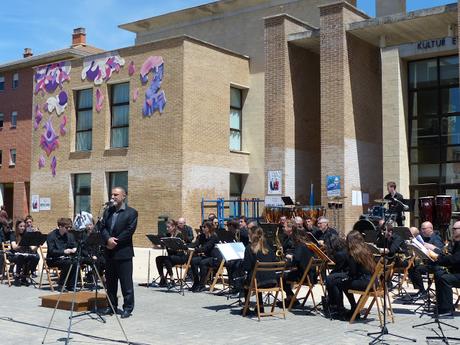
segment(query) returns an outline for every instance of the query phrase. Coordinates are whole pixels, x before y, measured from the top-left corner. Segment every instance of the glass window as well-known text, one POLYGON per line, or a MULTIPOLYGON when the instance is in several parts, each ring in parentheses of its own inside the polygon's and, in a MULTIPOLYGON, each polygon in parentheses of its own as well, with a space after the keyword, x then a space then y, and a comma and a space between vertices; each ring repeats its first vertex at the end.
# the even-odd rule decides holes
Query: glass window
POLYGON ((242 147, 242 90, 236 88, 230 87, 230 131, 229 144, 230 150, 241 151, 242 147))
POLYGON ((93 97, 92 93, 92 89, 86 89, 77 91, 77 98, 76 121, 76 151, 88 151, 92 149, 92 101, 93 97))
POLYGON ((441 183, 451 184, 456 183, 460 183, 460 163, 458 162, 456 163, 449 163, 441 164, 441 183))
POLYGON ((439 126, 439 118, 422 118, 412 120, 411 146, 416 146, 431 145, 439 143, 439 133, 440 135, 439 126))
POLYGON ((16 163, 16 149, 10 149, 10 166, 14 166, 16 163))
POLYGON ((412 88, 431 87, 437 85, 437 59, 429 59, 431 60, 426 60, 411 62, 409 67, 409 87, 412 88))
POLYGON ((128 147, 129 141, 129 83, 125 83, 121 84, 112 85, 111 110, 111 148, 124 147, 128 147))
POLYGON ((434 116, 438 115, 438 90, 436 89, 434 90, 419 90, 411 92, 410 96, 411 108, 411 114, 413 117, 430 116, 434 116))
POLYGON ((447 57, 442 57, 439 59, 440 73, 440 81, 441 85, 458 85, 459 75, 459 61, 458 56, 451 56, 447 57))
POLYGON ((439 164, 420 164, 418 165, 411 165, 411 184, 437 183, 438 183, 439 179, 439 164))
POLYGON ((441 160, 443 161, 447 161, 451 162, 456 161, 460 161, 460 146, 448 146, 450 147, 445 147, 442 149, 441 156, 441 160))
POLYGON ((460 105, 459 88, 457 87, 453 87, 449 88, 445 88, 441 89, 441 95, 442 113, 446 114, 447 113, 451 113, 460 112, 460 105))
POLYGON ((0 113, 0 128, 3 128, 4 118, 4 114, 2 113, 0 113))
POLYGON ((76 215, 82 211, 91 212, 91 174, 87 173, 82 174, 74 174, 74 214, 76 215))
POLYGON ((5 80, 4 76, 0 76, 0 91, 3 91, 5 86, 5 80))
POLYGON ((456 145, 460 144, 460 116, 452 116, 448 117, 441 118, 441 142, 445 145, 456 145))
POLYGON ((109 184, 108 188, 109 198, 110 200, 111 194, 111 190, 115 187, 119 186, 124 187, 127 192, 128 192, 128 172, 126 171, 120 171, 118 172, 109 172, 109 184))
POLYGON ((2 158, 3 155, 2 154, 2 150, 0 150, 0 166, 1 166, 3 162, 2 161, 3 156, 2 158))
POLYGON ((11 127, 15 128, 17 125, 17 115, 18 115, 17 111, 13 111, 11 114, 11 127))
POLYGON ((426 146, 422 147, 419 147, 415 149, 411 149, 411 153, 410 157, 411 163, 435 163, 439 162, 440 158, 440 150, 439 146, 426 146))
POLYGON ((17 72, 13 74, 12 87, 14 89, 18 87, 19 85, 19 75, 17 72))

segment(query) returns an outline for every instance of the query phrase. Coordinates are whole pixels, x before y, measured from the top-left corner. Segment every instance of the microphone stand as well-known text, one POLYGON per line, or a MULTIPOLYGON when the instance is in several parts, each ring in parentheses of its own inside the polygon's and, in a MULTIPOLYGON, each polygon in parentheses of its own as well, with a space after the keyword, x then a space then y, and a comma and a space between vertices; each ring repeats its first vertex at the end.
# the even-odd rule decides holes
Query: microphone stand
MULTIPOLYGON (((379 342, 382 342, 385 335, 393 336, 400 339, 409 340, 416 343, 416 339, 402 336, 394 334, 389 332, 387 326, 387 321, 386 317, 387 313, 387 306, 386 302, 389 297, 387 294, 387 268, 386 264, 387 260, 387 255, 386 251, 388 247, 388 238, 385 232, 384 237, 384 248, 382 256, 383 262, 383 326, 381 326, 381 330, 378 332, 371 332, 366 334, 371 337, 377 335, 377 337, 372 340, 368 345, 373 345, 379 342)), ((383 225, 383 228, 386 232, 387 228, 387 224, 391 217, 392 216, 385 216, 385 221, 383 225)))

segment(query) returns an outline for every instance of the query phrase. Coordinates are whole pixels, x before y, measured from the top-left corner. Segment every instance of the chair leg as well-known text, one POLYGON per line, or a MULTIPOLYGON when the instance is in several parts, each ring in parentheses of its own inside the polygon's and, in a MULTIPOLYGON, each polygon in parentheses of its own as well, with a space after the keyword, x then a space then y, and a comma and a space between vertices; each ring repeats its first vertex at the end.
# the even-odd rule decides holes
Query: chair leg
MULTIPOLYGON (((286 314, 285 301, 283 297, 284 296, 281 296, 282 301, 283 313, 283 318, 286 319, 286 314)), ((283 284, 283 282, 281 278, 280 279, 280 291, 284 291, 283 284)))
POLYGON ((388 292, 386 295, 387 300, 387 304, 388 308, 387 309, 388 315, 390 318, 393 324, 394 322, 394 316, 391 302, 388 292))
MULTIPOLYGON (((256 305, 257 309, 258 321, 260 321, 260 308, 259 297, 257 287, 257 285, 255 290, 256 300, 256 305)), ((262 302, 263 304, 263 301, 262 302)))
POLYGON ((249 289, 247 294, 245 303, 242 315, 244 317, 246 316, 249 306, 250 299, 252 295, 252 293, 251 289, 249 289))
MULTIPOLYGON (((277 300, 278 300, 279 290, 277 290, 274 297, 274 300, 271 307, 271 313, 275 312, 274 311, 277 300)), ((284 297, 282 296, 281 296, 282 298, 284 297)))
POLYGON ((349 322, 350 324, 354 322, 357 316, 360 312, 367 301, 367 300, 369 296, 367 295, 362 295, 359 299, 357 305, 353 314, 349 322))
POLYGON ((380 300, 380 297, 375 296, 374 298, 376 303, 377 309, 377 313, 379 318, 380 326, 383 327, 383 322, 381 313, 380 308, 380 303, 382 303, 378 300, 380 300))

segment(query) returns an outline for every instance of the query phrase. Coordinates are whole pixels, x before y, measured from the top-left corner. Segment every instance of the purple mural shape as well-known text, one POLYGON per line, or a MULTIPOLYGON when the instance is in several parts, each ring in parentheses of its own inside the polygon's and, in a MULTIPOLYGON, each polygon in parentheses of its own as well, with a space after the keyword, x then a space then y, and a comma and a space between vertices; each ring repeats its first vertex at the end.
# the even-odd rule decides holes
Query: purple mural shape
POLYGON ((97 89, 96 92, 96 111, 99 113, 102 109, 104 98, 104 96, 100 90, 101 89, 97 89))
POLYGON ((67 122, 67 117, 68 116, 64 115, 61 120, 60 125, 60 132, 61 136, 64 136, 67 132, 67 130, 65 126, 66 126, 67 122))
POLYGON ((132 96, 133 102, 136 102, 138 98, 139 94, 139 88, 137 88, 133 90, 132 96))
POLYGON ((135 65, 133 61, 131 61, 128 67, 128 72, 129 76, 132 76, 135 72, 135 65))
POLYGON ((150 56, 144 63, 141 68, 140 73, 140 78, 142 83, 145 84, 148 80, 148 75, 151 70, 153 76, 150 84, 148 88, 145 93, 145 100, 142 111, 144 116, 151 116, 158 110, 161 115, 164 111, 166 103, 166 99, 164 91, 160 90, 163 79, 164 73, 164 62, 162 57, 158 56, 150 56))
POLYGON ((56 158, 54 155, 51 160, 51 164, 50 165, 53 178, 54 177, 56 176, 57 159, 56 158))
POLYGON ((51 118, 50 117, 43 127, 45 129, 44 133, 42 133, 40 140, 40 145, 47 155, 49 157, 51 153, 52 152, 57 149, 59 145, 59 141, 58 140, 59 136, 57 136, 52 124, 51 118))
POLYGON ((62 88, 64 82, 70 80, 70 76, 71 66, 70 62, 66 61, 67 62, 59 62, 35 68, 34 81, 35 79, 35 87, 34 91, 36 95, 40 90, 44 95, 44 92, 52 93, 56 90, 58 86, 62 88))
POLYGON ((67 106, 68 102, 68 97, 66 92, 65 91, 61 91, 58 95, 54 97, 54 96, 47 99, 46 106, 47 111, 51 113, 55 110, 58 115, 58 116, 62 114, 67 106))
POLYGON ((44 167, 45 167, 45 162, 46 164, 45 157, 42 155, 41 154, 38 160, 38 168, 41 169, 44 167))
POLYGON ((125 64, 125 60, 117 54, 99 58, 95 60, 90 60, 84 61, 81 76, 82 80, 86 80, 93 81, 95 85, 99 85, 106 81, 110 79, 113 72, 119 72, 121 68, 125 64))
POLYGON ((37 130, 41 121, 43 117, 43 115, 41 111, 39 106, 37 104, 35 107, 34 126, 34 130, 37 130))

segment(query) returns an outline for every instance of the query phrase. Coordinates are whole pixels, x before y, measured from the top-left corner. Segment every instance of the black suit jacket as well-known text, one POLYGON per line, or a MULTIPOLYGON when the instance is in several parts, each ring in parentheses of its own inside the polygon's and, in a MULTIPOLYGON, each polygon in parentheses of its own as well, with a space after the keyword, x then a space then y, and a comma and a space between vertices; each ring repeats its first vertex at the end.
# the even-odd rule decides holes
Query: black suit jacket
POLYGON ((111 230, 112 217, 116 210, 114 206, 112 206, 105 211, 101 224, 101 234, 106 244, 110 237, 118 238, 116 247, 112 249, 105 248, 105 256, 110 259, 119 260, 131 259, 134 255, 132 238, 137 226, 138 213, 135 209, 128 206, 118 214, 113 230, 111 230))

